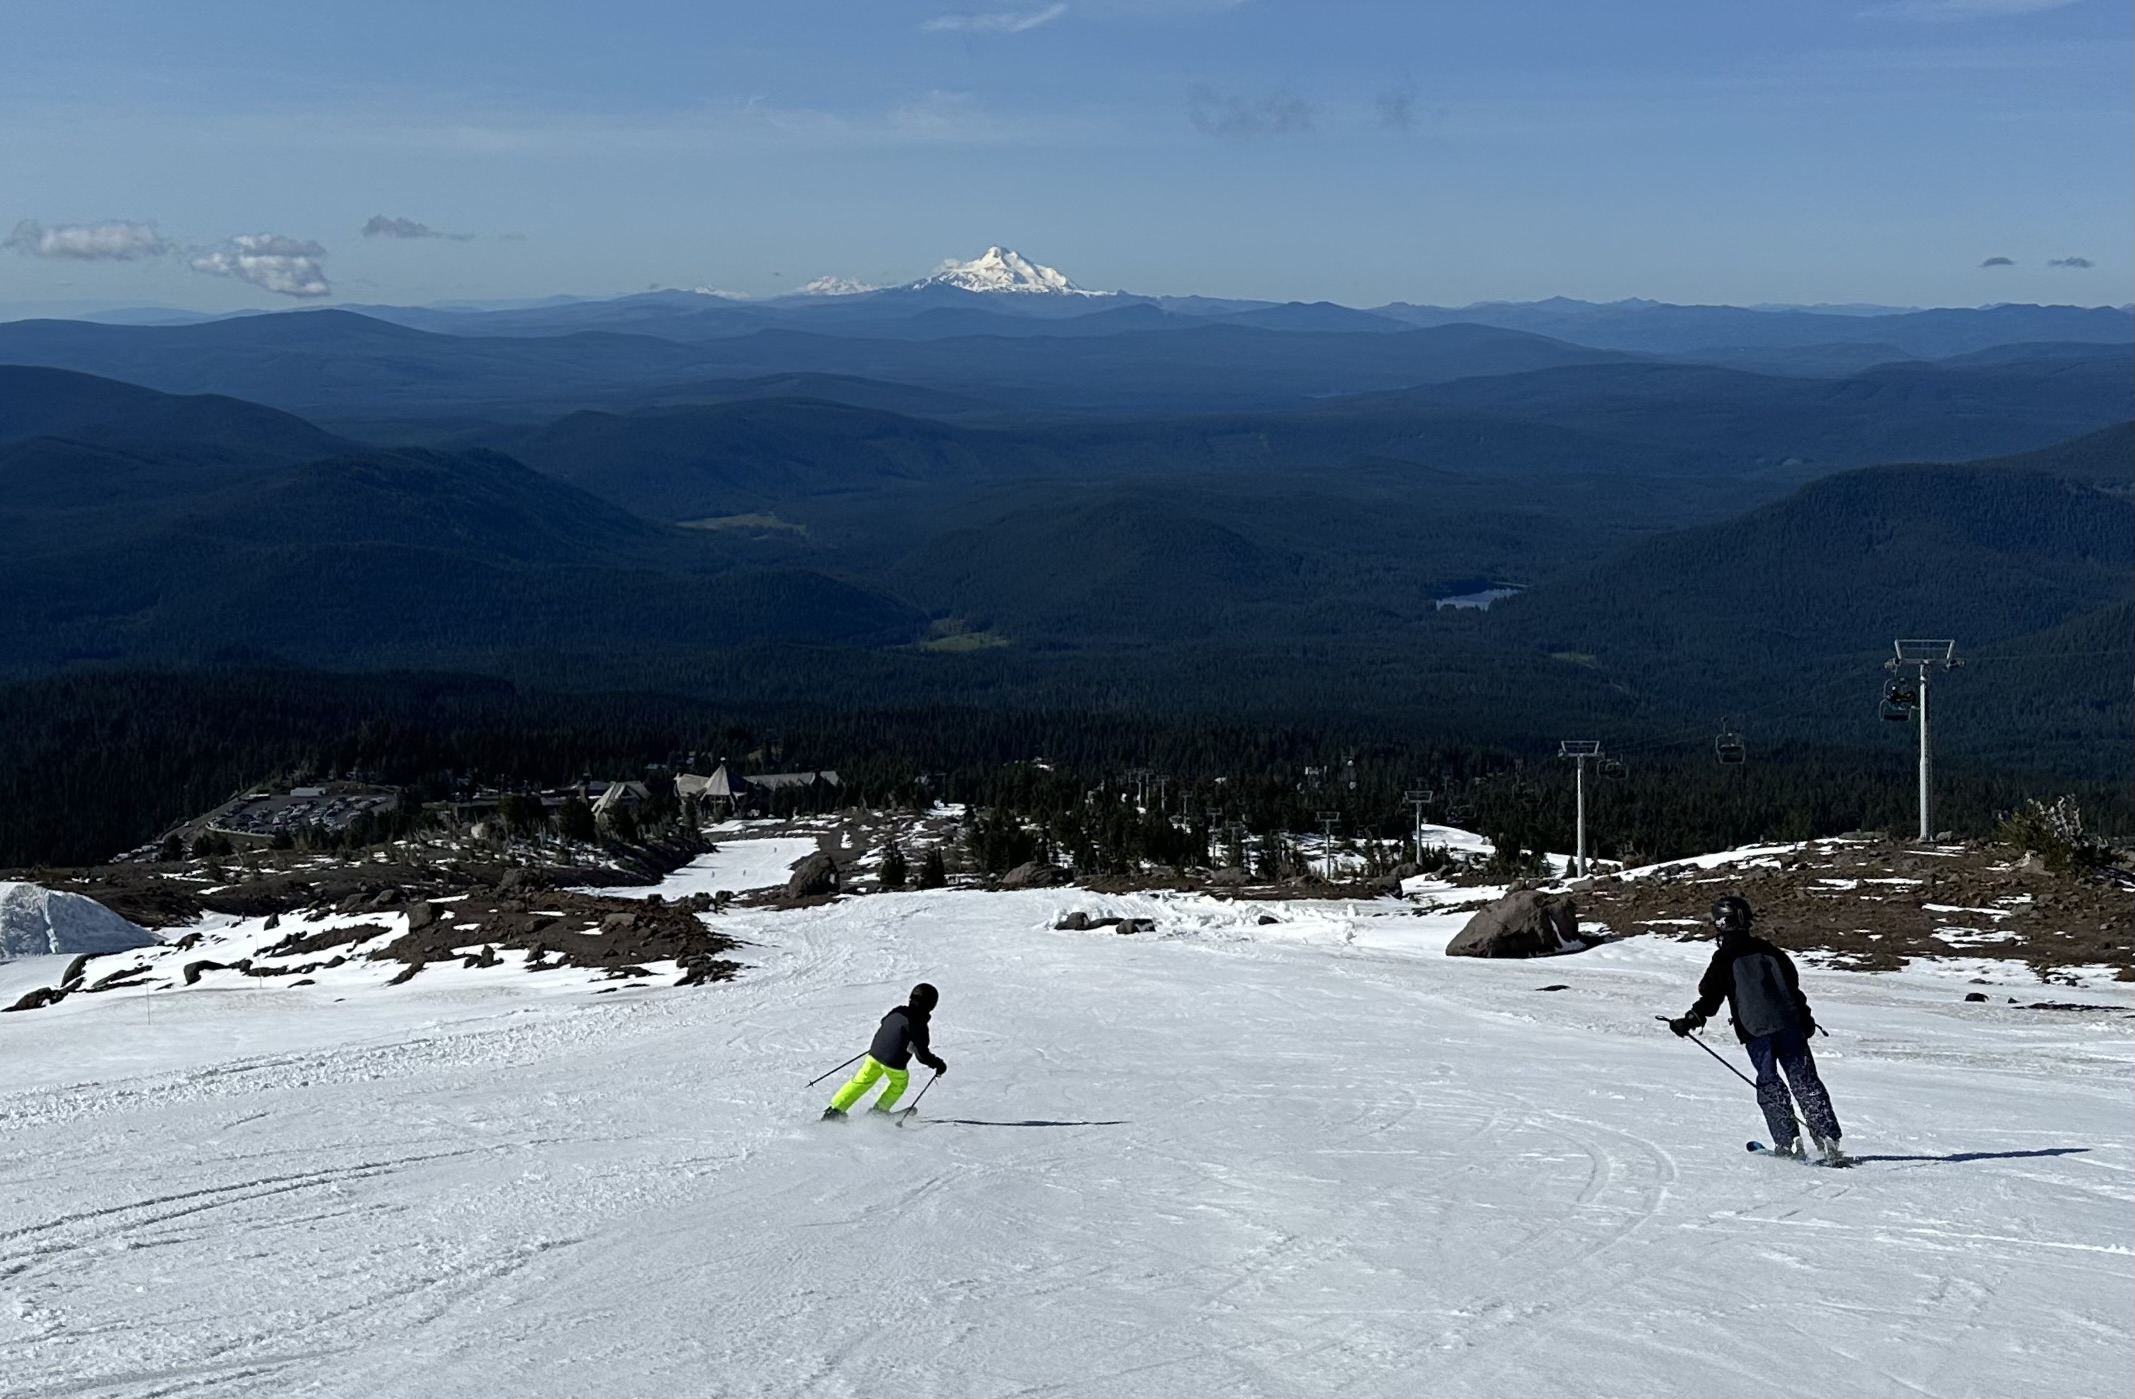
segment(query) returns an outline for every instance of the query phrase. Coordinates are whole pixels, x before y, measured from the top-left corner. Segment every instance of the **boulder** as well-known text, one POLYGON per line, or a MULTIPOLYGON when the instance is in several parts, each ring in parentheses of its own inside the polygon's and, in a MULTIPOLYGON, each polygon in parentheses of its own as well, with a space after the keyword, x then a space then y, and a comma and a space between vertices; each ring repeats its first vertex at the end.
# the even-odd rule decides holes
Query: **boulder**
POLYGON ((1080 931, 1087 930, 1090 926, 1088 913, 1077 910, 1065 914, 1054 924, 1055 930, 1069 931, 1067 930, 1080 931))
POLYGON ((1235 866, 1217 869, 1208 876, 1206 882, 1208 886, 1216 888, 1235 888, 1244 886, 1250 882, 1250 878, 1246 870, 1235 866))
POLYGON ((436 922, 438 918, 438 911, 434 905, 426 900, 418 900, 408 904, 407 909, 408 930, 412 933, 422 931, 436 922))
POLYGON ((547 872, 541 868, 515 867, 506 870, 497 881, 496 890, 499 895, 520 894, 549 889, 552 882, 547 872))
POLYGON ((57 1003, 68 994, 65 990, 49 987, 39 987, 26 993, 15 1002, 1 1009, 11 1012, 39 1009, 57 1003))
POLYGON ((796 899, 835 893, 839 891, 839 869, 832 857, 820 850, 804 858, 794 866, 785 890, 786 897, 796 899))
POLYGON ((1568 896, 1520 889, 1478 911, 1447 947, 1446 955, 1494 958, 1519 958, 1554 955, 1584 950, 1591 944, 1578 932, 1576 903, 1568 896))
POLYGON ((182 983, 188 986, 196 984, 204 973, 210 971, 233 970, 249 974, 251 963, 249 959, 241 959, 233 963, 223 963, 210 960, 203 960, 186 963, 182 969, 182 983))
POLYGON ((1018 866, 1001 876, 999 887, 1004 890, 1013 890, 1056 887, 1066 883, 1070 877, 1068 870, 1040 861, 1032 861, 1018 866))

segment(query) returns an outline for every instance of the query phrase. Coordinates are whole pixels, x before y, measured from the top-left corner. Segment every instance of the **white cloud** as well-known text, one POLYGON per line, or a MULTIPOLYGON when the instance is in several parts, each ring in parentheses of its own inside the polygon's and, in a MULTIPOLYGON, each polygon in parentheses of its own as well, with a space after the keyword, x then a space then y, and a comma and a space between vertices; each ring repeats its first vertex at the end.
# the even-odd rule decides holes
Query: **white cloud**
POLYGON ((1407 131, 1413 129, 1417 122, 1416 95, 1412 89, 1405 87, 1380 93, 1374 100, 1377 126, 1382 130, 1395 131, 1407 131))
POLYGON ((2044 12, 2074 4, 2077 0, 1890 0, 1890 3, 1878 4, 1863 12, 1867 16, 1944 22, 2017 16, 2044 12))
POLYGON ((152 222, 116 221, 46 227, 31 219, 18 223, 3 245, 31 256, 88 261, 126 261, 158 256, 168 251, 170 246, 152 222))
POLYGON ((415 220, 379 214, 372 216, 361 229, 362 236, 369 238, 381 237, 395 239, 443 239, 453 241, 471 241, 474 235, 441 231, 415 220))
POLYGON ((327 250, 316 242, 272 234, 236 235, 223 249, 202 253, 189 261, 193 270, 214 275, 234 277, 268 291, 299 298, 331 296, 332 290, 321 264, 327 250))
POLYGON ((1219 93, 1206 88, 1196 88, 1189 94, 1189 115, 1193 125, 1205 134, 1223 139, 1252 140, 1311 131, 1314 115, 1310 102, 1294 93, 1280 92, 1254 96, 1219 93))
POLYGON ((1039 9, 943 14, 926 20, 921 26, 922 31, 976 34, 1005 34, 1026 32, 1054 22, 1067 13, 1069 4, 1055 3, 1039 9))
POLYGON ((904 137, 927 140, 962 140, 987 125, 986 114, 973 94, 938 90, 933 90, 916 100, 893 109, 890 115, 894 129, 904 137))

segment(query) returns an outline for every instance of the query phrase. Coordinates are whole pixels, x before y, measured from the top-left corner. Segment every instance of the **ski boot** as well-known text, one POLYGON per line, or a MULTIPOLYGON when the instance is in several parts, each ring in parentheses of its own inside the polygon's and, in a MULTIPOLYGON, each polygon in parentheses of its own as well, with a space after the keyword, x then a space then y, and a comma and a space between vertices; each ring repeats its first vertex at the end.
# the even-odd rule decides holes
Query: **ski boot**
POLYGON ((867 1115, 871 1118, 881 1118, 886 1119, 897 1115, 893 1110, 877 1105, 867 1108, 867 1115))
POLYGON ((846 1122, 848 1113, 835 1107, 830 1107, 825 1109, 820 1120, 824 1122, 846 1122))
POLYGON ((1790 1141, 1778 1144, 1774 1147, 1773 1154, 1778 1157, 1798 1161, 1806 1160, 1803 1144, 1798 1137, 1790 1141))
POLYGON ((1854 1164, 1854 1159, 1844 1152, 1836 1138, 1829 1139, 1817 1138, 1817 1145, 1821 1155, 1816 1164, 1828 1167, 1846 1167, 1854 1164))

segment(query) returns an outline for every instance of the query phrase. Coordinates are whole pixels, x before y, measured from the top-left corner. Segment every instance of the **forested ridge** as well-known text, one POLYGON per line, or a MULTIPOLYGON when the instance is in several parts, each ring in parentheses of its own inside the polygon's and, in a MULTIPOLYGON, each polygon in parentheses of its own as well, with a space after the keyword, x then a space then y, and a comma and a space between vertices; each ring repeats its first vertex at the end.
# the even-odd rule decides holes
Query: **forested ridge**
MULTIPOLYGON (((1594 797, 1602 847, 1661 856, 1751 837, 1898 824, 1910 804, 1911 729, 1877 718, 1893 638, 1948 635, 1969 663, 1934 692, 1943 824, 1979 830, 2019 797, 2078 791, 2103 830, 2125 829, 2135 551, 2127 316, 2057 308, 1858 318, 1670 307, 1632 318, 1654 334, 1725 323, 1742 355, 1614 349, 1505 326, 1408 322, 1421 308, 1030 308, 963 293, 789 309, 655 297, 508 312, 330 311, 155 328, 24 321, 1 327, 0 403, 0 787, 0 863, 101 859, 274 774, 360 771, 437 796, 477 782, 532 786, 746 753, 847 770, 869 800, 918 799, 913 773, 947 773, 955 795, 1100 851, 1128 840, 1087 798, 1127 771, 1165 771, 1172 829, 1300 828, 1330 794, 1304 771, 1357 763, 1336 804, 1358 830, 1400 824, 1405 789, 1463 790, 1438 810, 1521 847, 1570 843, 1559 739, 1597 740, 1625 769, 1594 797), (1718 733, 1739 733, 1751 761, 1722 770, 1713 757, 1718 733), (1486 612, 1441 605, 1488 589, 1503 599, 1486 612)), ((1630 331, 1620 311, 1589 307, 1570 321, 1608 339, 1630 331)))
MULTIPOLYGON (((1340 810, 1344 834, 1398 837, 1414 823, 1406 792, 1432 789, 1431 820, 1460 823, 1525 850, 1571 847, 1571 765, 1554 759, 1554 744, 1477 743, 1458 730, 1301 710, 1285 719, 927 703, 877 708, 806 702, 730 706, 668 693, 526 691, 490 677, 415 673, 348 674, 233 666, 182 672, 76 672, 0 688, 0 867, 94 862, 145 843, 167 827, 269 777, 365 776, 441 800, 481 784, 522 789, 730 761, 743 770, 836 768, 856 803, 912 803, 944 798, 1062 832, 1112 821, 1125 792, 1213 844, 1231 821, 1254 833, 1316 831, 1319 811, 1340 810)), ((1701 734, 1693 742, 1627 747, 1622 779, 1590 777, 1589 812, 1597 854, 1658 860, 1753 840, 1907 826, 1912 814, 1911 754, 1902 745, 1871 752, 1794 740, 1759 748, 1745 765, 1721 767, 1701 734)), ((1951 752, 1938 767, 1938 825, 1981 834, 2024 798, 2073 790, 2101 829, 2129 829, 2125 787, 1994 765, 1951 752)))

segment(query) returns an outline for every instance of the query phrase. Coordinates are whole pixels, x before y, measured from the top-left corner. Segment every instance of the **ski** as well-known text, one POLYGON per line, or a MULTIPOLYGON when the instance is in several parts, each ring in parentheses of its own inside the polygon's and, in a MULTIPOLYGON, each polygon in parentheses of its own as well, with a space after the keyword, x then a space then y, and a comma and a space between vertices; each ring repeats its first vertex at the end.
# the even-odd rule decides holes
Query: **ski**
MULTIPOLYGON (((1794 1158, 1804 1165, 1833 1169, 1852 1167, 1857 1162, 1847 1155, 1836 1159, 1806 1156, 1794 1158)), ((1749 1153, 1766 1155, 1778 1159, 1783 1155, 1760 1141, 1752 1140, 1745 1143, 1745 1148, 1749 1153)))

